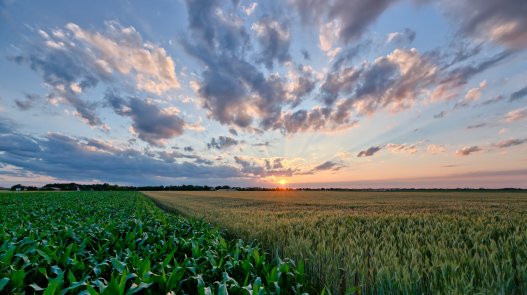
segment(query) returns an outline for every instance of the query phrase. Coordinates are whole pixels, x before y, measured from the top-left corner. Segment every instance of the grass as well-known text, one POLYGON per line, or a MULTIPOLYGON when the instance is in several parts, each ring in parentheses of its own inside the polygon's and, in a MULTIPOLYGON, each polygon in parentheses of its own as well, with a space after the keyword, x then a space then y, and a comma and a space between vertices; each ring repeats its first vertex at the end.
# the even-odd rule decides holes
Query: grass
POLYGON ((170 294, 302 294, 305 290, 303 264, 296 265, 290 260, 271 259, 257 246, 238 240, 225 239, 224 234, 206 223, 166 213, 155 206, 153 202, 136 192, 55 192, 51 193, 0 193, 0 294, 7 294, 170 294))
POLYGON ((305 261, 307 275, 315 286, 327 288, 337 294, 352 291, 365 294, 527 294, 527 194, 523 192, 149 192, 148 195, 164 205, 188 216, 198 217, 227 229, 230 233, 243 237, 257 239, 267 248, 277 254, 305 261))

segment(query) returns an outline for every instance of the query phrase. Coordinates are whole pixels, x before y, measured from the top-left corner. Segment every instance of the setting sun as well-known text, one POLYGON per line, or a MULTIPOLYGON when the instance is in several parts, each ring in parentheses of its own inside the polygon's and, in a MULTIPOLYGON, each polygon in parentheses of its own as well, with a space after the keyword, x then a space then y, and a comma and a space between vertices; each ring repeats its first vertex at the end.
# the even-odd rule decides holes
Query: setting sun
POLYGON ((280 179, 278 182, 279 184, 283 186, 287 184, 287 181, 284 179, 280 179))

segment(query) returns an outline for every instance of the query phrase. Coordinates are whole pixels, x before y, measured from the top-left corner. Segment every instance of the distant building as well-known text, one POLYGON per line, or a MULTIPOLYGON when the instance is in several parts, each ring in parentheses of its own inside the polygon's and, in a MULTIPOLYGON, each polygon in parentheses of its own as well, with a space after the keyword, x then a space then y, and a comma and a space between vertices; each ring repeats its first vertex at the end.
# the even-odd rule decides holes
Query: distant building
POLYGON ((15 191, 21 191, 21 189, 22 188, 19 187, 15 188, 15 191))

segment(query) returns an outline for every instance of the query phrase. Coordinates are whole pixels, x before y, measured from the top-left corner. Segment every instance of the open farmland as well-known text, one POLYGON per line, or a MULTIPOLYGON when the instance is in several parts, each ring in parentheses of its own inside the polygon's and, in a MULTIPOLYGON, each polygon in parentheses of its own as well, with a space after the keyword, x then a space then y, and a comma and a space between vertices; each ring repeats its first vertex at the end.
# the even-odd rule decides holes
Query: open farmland
POLYGON ((304 291, 302 265, 295 266, 291 260, 276 260, 272 263, 259 248, 239 240, 226 240, 220 232, 205 223, 185 219, 162 211, 141 194, 134 192, 98 192, 40 193, 0 193, 0 294, 78 294, 240 294, 300 294, 304 291))
POLYGON ((272 252, 306 261, 306 273, 317 287, 327 286, 335 293, 342 293, 354 288, 363 294, 527 294, 527 194, 523 192, 500 192, 496 191, 466 192, 304 192, 297 191, 253 192, 216 191, 212 192, 147 192, 148 196, 165 206, 186 215, 198 217, 222 227, 237 236, 257 239, 272 252))

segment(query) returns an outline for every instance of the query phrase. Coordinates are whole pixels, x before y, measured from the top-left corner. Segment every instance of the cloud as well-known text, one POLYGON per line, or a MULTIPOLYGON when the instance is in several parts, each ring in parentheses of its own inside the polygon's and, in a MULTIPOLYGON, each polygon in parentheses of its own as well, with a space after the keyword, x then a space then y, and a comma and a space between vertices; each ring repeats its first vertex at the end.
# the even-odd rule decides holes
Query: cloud
POLYGON ((467 126, 466 129, 472 129, 481 128, 487 126, 487 124, 485 123, 477 123, 479 124, 475 124, 467 126))
MULTIPOLYGON (((218 1, 202 2, 188 0, 187 5, 189 34, 181 39, 182 46, 189 55, 203 64, 203 69, 194 89, 199 96, 201 104, 208 112, 209 117, 223 124, 248 130, 257 127, 263 130, 275 129, 275 123, 280 119, 283 108, 290 105, 298 105, 303 97, 314 88, 313 73, 309 67, 297 66, 290 78, 277 72, 267 73, 251 60, 250 53, 253 45, 244 25, 244 20, 235 15, 226 12, 230 6, 222 7, 218 1)), ((257 38, 261 52, 256 54, 262 63, 270 68, 277 62, 281 64, 290 60, 289 52, 289 29, 286 22, 281 22, 269 16, 265 16, 253 25, 253 30, 257 32, 257 38)))
POLYGON ((433 115, 434 118, 437 119, 445 117, 447 113, 446 111, 442 111, 438 113, 433 115))
POLYGON ((241 166, 241 172, 247 175, 258 177, 290 177, 294 175, 298 170, 296 169, 283 167, 282 160, 271 159, 264 159, 263 163, 260 161, 255 161, 255 159, 252 159, 236 156, 235 155, 234 159, 237 164, 241 166), (271 165, 271 161, 275 162, 271 165))
POLYGON ((232 178, 242 176, 238 169, 230 166, 204 166, 188 162, 165 161, 156 154, 152 154, 132 149, 120 148, 104 142, 71 137, 52 133, 40 138, 14 133, 0 135, 0 162, 20 168, 25 171, 66 180, 87 181, 106 181, 132 184, 137 185, 159 183, 165 179, 177 180, 190 179, 232 178))
POLYGON ((357 155, 357 157, 368 157, 372 156, 376 153, 382 149, 381 146, 374 146, 372 147, 371 147, 366 150, 360 151, 357 155))
POLYGON ((185 148, 184 146, 184 151, 187 152, 193 152, 194 150, 194 148, 190 146, 186 146, 185 148))
POLYGON ((525 97, 526 95, 527 97, 527 86, 519 90, 512 93, 510 97, 510 102, 515 101, 525 97))
POLYGON ((481 91, 486 88, 488 84, 486 80, 484 80, 477 87, 469 89, 464 97, 465 100, 468 101, 474 101, 480 98, 481 96, 481 91))
POLYGON ((229 133, 235 136, 238 136, 238 132, 235 130, 237 129, 231 128, 229 129, 229 133))
POLYGON ((369 114, 380 108, 390 107, 392 111, 397 111, 405 109, 409 107, 420 97, 424 94, 424 89, 434 84, 437 68, 433 63, 424 56, 419 53, 415 48, 407 50, 396 49, 388 55, 375 59, 372 63, 365 66, 361 71, 362 72, 355 91, 354 106, 358 113, 363 114, 369 114))
POLYGON ((252 144, 252 146, 265 147, 267 147, 271 144, 267 141, 265 142, 256 143, 252 144))
POLYGON ((505 148, 522 144, 527 143, 527 138, 525 139, 513 139, 505 140, 495 143, 494 146, 500 148, 505 148))
POLYGON ((239 141, 227 136, 219 136, 218 139, 214 138, 211 139, 210 143, 207 143, 207 147, 210 149, 216 149, 221 150, 229 148, 235 146, 239 144, 239 141))
POLYGON ((496 103, 503 100, 505 98, 501 95, 498 95, 493 98, 488 99, 481 104, 483 105, 487 105, 491 104, 496 103))
POLYGON ((17 99, 15 100, 15 104, 20 110, 25 111, 31 109, 34 105, 40 98, 40 96, 36 94, 31 94, 25 93, 24 95, 24 99, 17 99))
POLYGON ((268 69, 272 69, 274 61, 282 63, 292 60, 289 53, 290 41, 291 38, 288 26, 286 22, 280 22, 266 15, 260 18, 257 22, 253 23, 251 28, 255 33, 262 51, 260 52, 258 61, 264 64, 268 69))
POLYGON ((443 146, 441 145, 431 144, 427 146, 427 151, 432 154, 437 154, 444 153, 446 152, 446 148, 443 146))
POLYGON ((249 128, 254 122, 254 118, 260 118, 260 125, 266 130, 279 117, 282 105, 286 102, 283 87, 284 81, 276 74, 271 74, 266 77, 257 67, 246 60, 244 54, 249 38, 242 21, 234 16, 225 14, 216 1, 207 2, 187 1, 189 20, 189 29, 192 42, 187 38, 182 39, 182 44, 188 54, 204 64, 205 69, 202 73, 196 91, 202 99, 202 106, 209 111, 209 116, 222 124, 233 125, 243 128, 249 128))
POLYGON ((465 1, 448 1, 447 5, 451 14, 460 24, 460 31, 461 33, 485 40, 489 40, 505 46, 511 49, 522 49, 527 48, 527 20, 525 16, 527 13, 527 8, 523 1, 513 0, 467 0, 465 1))
POLYGON ((243 7, 243 9, 246 15, 250 16, 254 12, 257 7, 258 3, 254 2, 249 5, 245 7, 243 7))
POLYGON ((296 9, 301 17, 302 21, 306 24, 311 24, 326 23, 332 21, 336 22, 337 26, 336 30, 336 34, 343 43, 347 43, 359 39, 369 25, 375 21, 390 5, 397 1, 387 0, 376 1, 360 0, 353 1, 343 0, 326 1, 324 0, 313 0, 307 1, 299 0, 295 0, 291 3, 296 9))
POLYGON ((516 121, 521 120, 527 117, 527 108, 521 108, 509 112, 506 114, 504 119, 505 121, 510 123, 516 121))
POLYGON ((455 104, 454 109, 467 106, 474 101, 479 100, 482 94, 482 90, 486 88, 487 86, 487 80, 483 80, 477 87, 469 89, 465 95, 464 98, 455 104))
POLYGON ((87 56, 91 55, 91 62, 97 64, 102 71, 109 75, 115 72, 132 77, 137 88, 155 94, 160 95, 171 89, 176 89, 180 88, 180 84, 176 76, 174 62, 164 49, 153 43, 143 41, 141 35, 136 31, 134 27, 123 27, 115 21, 106 22, 106 30, 105 34, 90 32, 73 23, 67 23, 66 28, 73 33, 73 40, 79 42, 83 46, 87 56))
MULTIPOLYGON (((40 30, 41 41, 28 49, 29 53, 11 59, 20 64, 27 64, 33 70, 41 74, 45 83, 52 89, 47 96, 48 101, 53 104, 67 103, 75 109, 77 115, 84 119, 90 126, 105 126, 96 111, 99 103, 87 101, 81 98, 88 90, 96 87, 101 81, 113 87, 122 87, 124 83, 138 90, 158 94, 181 87, 175 73, 174 62, 164 49, 153 43, 145 42, 137 31, 132 27, 122 27, 116 22, 106 22, 106 32, 90 32, 73 23, 68 23, 64 29, 57 29, 50 33, 40 30)), ((19 107, 25 108, 29 107, 28 100, 17 102, 19 107)))
POLYGON ((412 43, 415 40, 416 32, 408 28, 406 28, 400 32, 393 32, 389 34, 386 38, 386 43, 392 43, 398 45, 408 45, 412 43))
POLYGON ((459 62, 453 62, 444 64, 442 68, 439 76, 435 82, 435 86, 430 95, 430 101, 440 101, 452 99, 457 96, 457 91, 462 86, 467 84, 469 79, 491 68, 511 56, 512 52, 510 51, 504 51, 497 53, 490 57, 481 59, 475 62, 468 64, 463 64, 455 68, 450 68, 459 62), (447 70, 448 68, 452 69, 447 70))
POLYGON ((280 121, 275 124, 275 129, 279 129, 286 133, 292 133, 313 131, 334 131, 351 128, 356 125, 358 121, 351 118, 350 107, 344 101, 342 104, 338 104, 335 109, 316 106, 309 110, 298 110, 293 112, 291 111, 283 113, 280 121))
POLYGON ((388 143, 385 148, 389 151, 393 153, 404 153, 413 154, 417 153, 417 146, 414 144, 398 144, 388 143))
POLYGON ((144 101, 135 97, 123 98, 109 91, 104 98, 107 103, 118 115, 131 118, 133 122, 132 126, 133 132, 137 133, 139 138, 151 144, 158 145, 163 145, 166 140, 181 135, 185 126, 185 122, 178 115, 173 113, 166 109, 162 109, 152 102, 144 101))
POLYGON ((305 60, 310 60, 311 58, 309 52, 307 50, 303 49, 302 51, 301 49, 301 53, 302 55, 305 60))
POLYGON ((462 149, 456 150, 456 154, 460 156, 467 156, 471 154, 476 152, 481 151, 481 148, 477 146, 473 146, 469 147, 463 147, 462 149))
POLYGON ((186 154, 175 151, 169 151, 171 152, 164 151, 160 151, 158 152, 152 153, 149 155, 163 160, 164 161, 170 163, 176 163, 178 159, 190 159, 194 160, 194 163, 204 165, 213 165, 214 163, 213 161, 206 159, 203 158, 197 155, 191 154, 186 154))
POLYGON ((313 171, 322 171, 331 170, 336 171, 341 169, 342 167, 340 164, 332 161, 327 161, 313 168, 313 171))

